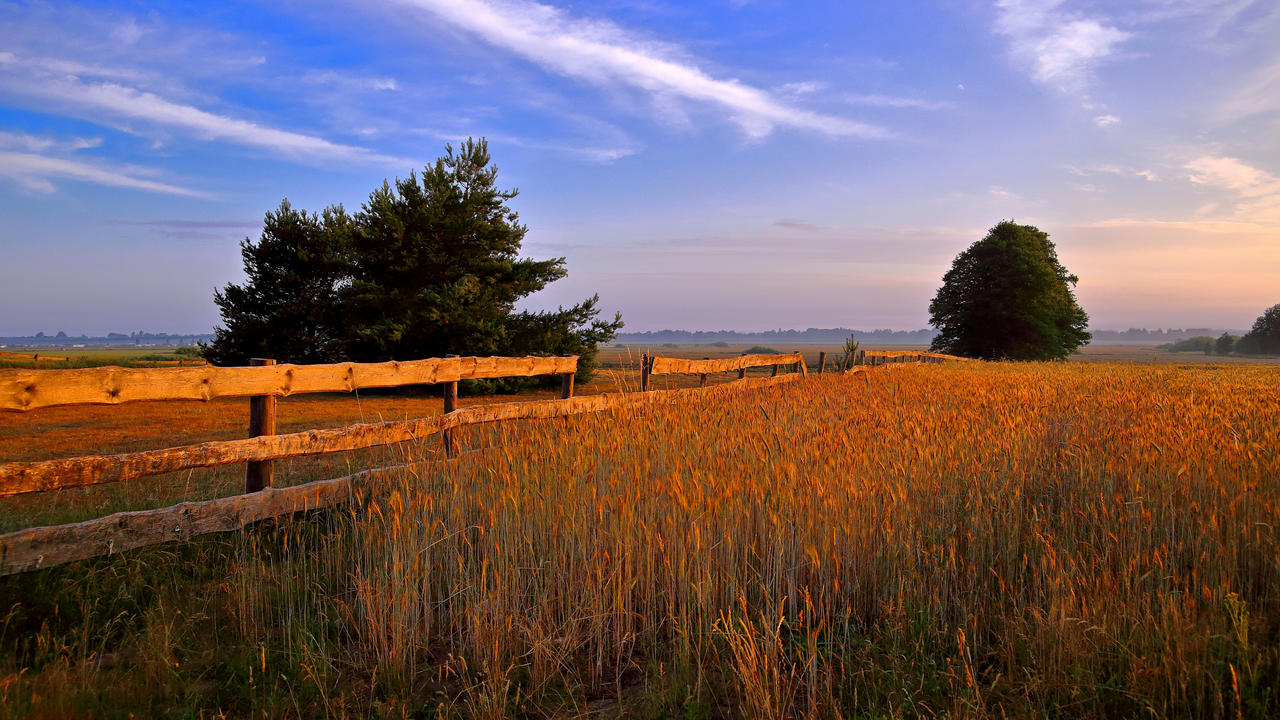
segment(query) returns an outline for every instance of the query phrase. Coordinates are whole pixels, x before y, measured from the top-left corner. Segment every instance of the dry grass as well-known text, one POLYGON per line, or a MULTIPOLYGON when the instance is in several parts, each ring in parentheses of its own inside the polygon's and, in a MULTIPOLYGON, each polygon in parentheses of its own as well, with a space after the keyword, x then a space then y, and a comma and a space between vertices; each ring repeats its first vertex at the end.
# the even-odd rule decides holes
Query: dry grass
POLYGON ((10 580, 2 597, 16 608, 1 634, 8 659, 0 668, 1 715, 53 717, 75 708, 127 707, 142 692, 153 714, 216 710, 229 716, 660 717, 1270 717, 1280 710, 1280 416, 1277 368, 965 364, 890 367, 860 376, 825 376, 800 385, 648 410, 505 426, 485 438, 494 447, 448 466, 422 465, 342 512, 186 551, 215 569, 172 588, 164 583, 193 558, 144 553, 88 565, 88 577, 120 567, 162 589, 120 616, 122 590, 66 627, 47 606, 90 604, 84 570, 10 580), (125 673, 101 657, 131 657, 125 673), (34 587, 53 598, 36 602, 21 593, 34 587))

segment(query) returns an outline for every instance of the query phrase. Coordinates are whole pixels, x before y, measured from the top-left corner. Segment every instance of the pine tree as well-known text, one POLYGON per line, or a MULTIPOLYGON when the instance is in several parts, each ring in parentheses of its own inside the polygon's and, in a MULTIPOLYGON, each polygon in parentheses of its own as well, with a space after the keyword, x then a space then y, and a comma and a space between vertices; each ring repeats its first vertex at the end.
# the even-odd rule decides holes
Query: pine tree
POLYGON ((517 190, 499 190, 485 140, 463 142, 420 173, 382 184, 353 217, 339 207, 326 210, 321 217, 295 212, 286 202, 268 218, 259 243, 241 243, 248 281, 244 286, 230 285, 214 296, 226 323, 206 352, 212 362, 242 362, 252 354, 299 362, 407 360, 448 355, 579 354, 580 380, 589 379, 598 345, 610 341, 622 325, 620 314, 611 321, 598 320, 598 296, 553 312, 516 312, 516 302, 566 275, 565 259, 534 260, 518 256, 526 230, 509 204, 517 190))
POLYGON ((286 198, 275 211, 266 213, 263 229, 256 244, 246 238, 240 245, 247 281, 242 285, 230 283, 214 294, 214 301, 221 311, 225 327, 216 328, 213 343, 202 347, 202 354, 212 363, 220 365, 243 365, 252 357, 271 357, 281 362, 312 363, 337 361, 343 357, 343 331, 336 291, 346 274, 346 249, 352 221, 340 206, 327 209, 319 216, 294 209, 286 198))

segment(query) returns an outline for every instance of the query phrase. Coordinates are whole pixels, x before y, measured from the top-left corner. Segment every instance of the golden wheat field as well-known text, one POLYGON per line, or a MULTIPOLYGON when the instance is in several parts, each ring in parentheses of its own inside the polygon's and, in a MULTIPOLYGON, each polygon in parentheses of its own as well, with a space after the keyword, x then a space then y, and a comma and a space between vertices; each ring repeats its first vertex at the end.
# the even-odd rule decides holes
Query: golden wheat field
MULTIPOLYGON (((92 717, 745 718, 1083 717, 1266 718, 1280 710, 1280 367, 966 363, 882 368, 629 411, 488 428, 470 438, 488 447, 451 464, 423 462, 372 488, 352 507, 186 544, 0 580, 0 717, 92 717)), ((399 462, 435 453, 403 446, 399 462)))

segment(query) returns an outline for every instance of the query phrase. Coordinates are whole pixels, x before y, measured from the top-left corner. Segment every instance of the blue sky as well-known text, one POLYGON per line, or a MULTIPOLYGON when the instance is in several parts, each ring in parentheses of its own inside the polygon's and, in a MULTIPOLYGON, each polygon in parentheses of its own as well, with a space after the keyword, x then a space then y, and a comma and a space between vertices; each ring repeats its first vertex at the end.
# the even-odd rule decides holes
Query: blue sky
POLYGON ((0 332, 208 331, 218 320, 213 289, 242 277, 237 245, 283 197, 310 211, 341 202, 353 211, 381 181, 423 166, 460 138, 485 136, 528 232, 526 255, 567 257, 569 276, 528 300, 529 307, 555 307, 599 292, 606 311, 622 310, 629 330, 854 326, 911 329, 927 325, 927 306, 952 258, 1002 218, 1035 224, 1052 236, 1095 328, 1198 326, 1246 328, 1280 293, 1280 3, 1237 0, 838 2, 610 0, 540 4, 521 0, 408 0, 232 2, 0 3, 0 332))

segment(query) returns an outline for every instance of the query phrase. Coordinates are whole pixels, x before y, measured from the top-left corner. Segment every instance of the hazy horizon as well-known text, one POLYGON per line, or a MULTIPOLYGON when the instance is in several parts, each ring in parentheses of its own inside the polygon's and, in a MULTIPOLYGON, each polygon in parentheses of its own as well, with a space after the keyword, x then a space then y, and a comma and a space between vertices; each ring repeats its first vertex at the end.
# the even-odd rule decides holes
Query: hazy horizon
MULTIPOLYGON (((933 328, 927 326, 911 328, 833 326, 824 328, 808 327, 736 329, 699 327, 691 328, 666 327, 657 329, 637 330, 624 327, 618 336, 642 334, 660 334, 665 332, 714 334, 719 333, 731 333, 746 336, 782 332, 796 332, 840 330, 848 330, 866 333, 907 333, 934 332, 933 328)), ((134 332, 150 336, 189 337, 212 335, 212 330, 183 332, 176 332, 164 329, 124 331, 118 330, 71 332, 61 329, 52 331, 42 330, 27 334, 9 333, 0 328, 0 338, 38 337, 41 332, 46 339, 57 339, 62 332, 67 340, 85 337, 93 339, 104 338, 114 334, 128 340, 134 332)), ((1123 333, 1133 331, 1144 331, 1152 333, 1182 333, 1198 330, 1243 334, 1249 330, 1248 326, 1238 328, 1205 326, 1183 325, 1179 326, 1155 327, 1105 328, 1089 327, 1091 333, 1123 333)))
POLYGON ((459 138, 486 136, 499 171, 498 184, 523 191, 512 203, 529 228, 524 255, 567 258, 569 275, 521 306, 553 309, 599 292, 604 315, 621 310, 629 332, 682 328, 839 327, 924 329, 928 305, 952 259, 1003 218, 1036 225, 1052 236, 1063 264, 1081 278, 1076 294, 1095 328, 1168 327, 1247 328, 1280 294, 1280 6, 1263 2, 1001 0, 860 6, 831 0, 797 7, 772 1, 536 3, 525 0, 328 0, 318 3, 9 4, 0 7, 0 242, 8 265, 0 289, 0 326, 5 334, 123 332, 126 327, 207 332, 219 323, 213 290, 242 278, 238 245, 284 197, 312 212, 340 202, 353 211, 380 182, 428 164, 459 138))

